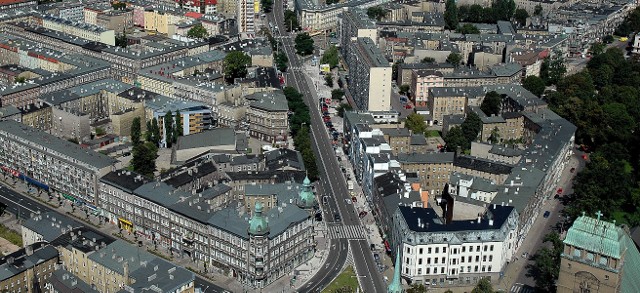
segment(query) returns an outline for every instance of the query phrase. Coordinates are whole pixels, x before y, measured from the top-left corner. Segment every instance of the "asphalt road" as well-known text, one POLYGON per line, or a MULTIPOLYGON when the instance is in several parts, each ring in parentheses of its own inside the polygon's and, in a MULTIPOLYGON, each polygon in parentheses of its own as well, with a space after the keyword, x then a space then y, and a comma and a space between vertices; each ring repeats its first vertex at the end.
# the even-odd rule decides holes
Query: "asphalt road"
MULTIPOLYGON (((8 206, 5 211, 14 214, 18 214, 21 219, 29 219, 35 214, 39 212, 41 213, 50 212, 56 213, 56 218, 68 218, 67 216, 61 214, 49 207, 19 193, 9 187, 3 183, 0 183, 0 201, 8 206)), ((230 292, 225 289, 197 276, 196 274, 195 283, 194 281, 195 286, 203 289, 205 293, 209 292, 214 293, 230 292)), ((87 228, 94 231, 99 231, 91 226, 84 226, 87 228)))
MULTIPOLYGON (((318 165, 321 179, 318 184, 317 190, 321 197, 328 196, 327 203, 322 205, 324 212, 324 220, 329 221, 328 225, 362 225, 352 205, 347 205, 344 200, 350 198, 345 178, 341 170, 329 135, 318 110, 318 98, 313 81, 305 75, 301 69, 303 64, 295 53, 294 43, 291 34, 287 33, 283 20, 284 11, 281 0, 274 2, 273 12, 269 16, 269 20, 276 24, 277 29, 274 29, 274 36, 282 41, 282 47, 290 62, 289 70, 285 76, 288 85, 297 88, 299 92, 303 94, 310 109, 311 121, 311 127, 314 151, 318 159, 318 165), (340 221, 333 222, 335 213, 340 215, 340 221)), ((351 249, 360 286, 364 292, 386 292, 386 287, 378 272, 367 240, 335 239, 330 242, 330 248, 327 258, 328 262, 304 285, 300 288, 299 292, 316 292, 327 286, 339 273, 347 257, 348 249, 351 249)))

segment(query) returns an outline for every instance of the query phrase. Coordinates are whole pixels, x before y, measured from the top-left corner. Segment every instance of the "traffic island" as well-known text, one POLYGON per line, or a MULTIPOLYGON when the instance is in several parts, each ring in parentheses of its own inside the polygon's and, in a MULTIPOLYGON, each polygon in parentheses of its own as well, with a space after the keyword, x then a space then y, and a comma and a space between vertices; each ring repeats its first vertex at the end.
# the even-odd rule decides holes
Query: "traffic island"
POLYGON ((352 266, 348 266, 321 292, 325 293, 344 292, 357 292, 359 287, 358 280, 355 272, 352 266))

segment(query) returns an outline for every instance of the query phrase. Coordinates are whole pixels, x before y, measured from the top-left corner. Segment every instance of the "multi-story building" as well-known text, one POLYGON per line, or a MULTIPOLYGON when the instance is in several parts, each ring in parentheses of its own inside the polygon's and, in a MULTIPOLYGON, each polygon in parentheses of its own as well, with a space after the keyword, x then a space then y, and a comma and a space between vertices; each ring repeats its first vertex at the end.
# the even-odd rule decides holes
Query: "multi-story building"
POLYGON ((101 2, 97 3, 88 4, 84 7, 83 11, 84 21, 85 23, 93 25, 97 25, 97 19, 98 15, 109 12, 113 9, 112 6, 106 3, 99 3, 101 2))
POLYGON ((156 118, 162 137, 160 143, 165 148, 167 144, 165 140, 166 132, 164 118, 167 113, 171 111, 175 125, 179 113, 181 121, 183 135, 188 135, 198 133, 212 128, 215 124, 213 114, 210 107, 201 103, 192 101, 182 101, 162 96, 156 96, 145 101, 146 112, 146 117, 150 120, 156 118))
POLYGON ((249 123, 249 135, 264 141, 280 145, 287 143, 288 131, 289 127, 288 120, 288 106, 287 99, 281 91, 265 92, 251 94, 245 97, 250 103, 246 113, 247 123, 249 123))
POLYGON ((21 233, 24 247, 40 242, 51 242, 60 236, 74 229, 81 227, 81 224, 65 216, 63 216, 54 212, 47 212, 38 214, 23 222, 21 229, 21 233))
POLYGON ((503 184, 512 171, 513 166, 505 163, 496 162, 491 160, 480 158, 463 155, 457 155, 453 164, 453 171, 462 174, 483 178, 499 184, 503 184))
POLYGON ((104 28, 92 25, 81 23, 83 24, 71 22, 64 19, 51 16, 44 16, 42 19, 42 26, 47 29, 65 33, 85 39, 92 41, 99 42, 107 45, 114 46, 115 44, 115 34, 113 30, 104 29, 104 28))
POLYGON ((294 1, 295 8, 294 9, 298 17, 301 27, 306 30, 312 32, 337 30, 338 18, 343 12, 345 7, 351 9, 353 8, 365 10, 371 7, 390 2, 389 0, 376 0, 372 1, 368 0, 349 1, 337 3, 330 5, 319 4, 316 2, 309 0, 302 1, 294 1))
POLYGON ((254 7, 254 0, 236 0, 237 9, 236 7, 237 17, 238 33, 244 38, 253 38, 256 32, 255 21, 254 19, 256 14, 254 7))
POLYGON ((472 219, 448 221, 439 217, 433 209, 399 205, 396 209, 393 219, 392 246, 402 253, 401 267, 402 276, 417 284, 436 284, 442 286, 468 286, 475 283, 482 278, 498 279, 505 266, 515 254, 516 250, 515 242, 518 224, 518 214, 514 208, 509 206, 490 205, 477 219, 472 219))
POLYGON ((430 109, 431 121, 434 125, 438 125, 442 122, 445 115, 465 114, 467 104, 467 96, 465 91, 454 87, 438 87, 430 89, 427 102, 427 107, 430 109))
POLYGON ((561 293, 580 292, 640 292, 640 284, 636 281, 639 276, 640 254, 637 247, 631 237, 627 228, 617 226, 613 223, 601 219, 602 213, 598 212, 596 218, 585 216, 583 211, 583 215, 577 218, 569 229, 563 241, 564 247, 561 257, 561 262, 559 276, 557 282, 557 292, 561 293))
POLYGON ((377 44, 378 36, 377 28, 374 21, 371 20, 362 9, 345 7, 338 18, 341 48, 343 56, 347 53, 347 46, 351 41, 352 38, 370 38, 373 42, 377 44))
POLYGON ((98 192, 98 179, 115 167, 117 161, 102 154, 82 148, 78 145, 58 138, 50 134, 38 131, 30 127, 12 120, 0 121, 0 164, 4 173, 17 177, 44 190, 52 192, 58 196, 66 198, 80 204, 84 204, 89 208, 95 211, 98 192))
POLYGON ((433 195, 440 195, 449 181, 449 175, 453 168, 455 154, 451 152, 444 153, 438 152, 436 153, 410 153, 400 154, 396 157, 403 171, 408 172, 413 172, 417 173, 423 188, 433 195))
POLYGON ((49 279, 53 271, 55 271, 58 261, 58 252, 53 246, 40 242, 23 247, 19 250, 4 256, 0 259, 0 269, 4 272, 0 277, 0 290, 8 292, 41 292, 45 290, 45 285, 49 279))
MULTIPOLYGON (((315 198, 308 179, 303 182, 302 188, 292 189, 293 184, 281 185, 282 189, 274 192, 282 197, 271 202, 270 210, 264 210, 260 200, 254 201, 255 205, 251 207, 251 219, 245 218, 245 209, 238 211, 230 206, 214 206, 215 198, 227 196, 231 191, 230 187, 223 185, 214 186, 216 193, 205 192, 192 194, 177 190, 163 182, 151 182, 140 185, 133 173, 110 173, 108 180, 104 178, 101 185, 103 210, 123 228, 154 241, 185 257, 205 262, 212 266, 229 269, 240 281, 261 288, 289 273, 297 266, 313 255, 313 229, 311 213, 315 204, 315 198)), ((90 256, 95 262, 103 258, 96 255, 99 251, 90 256)))
POLYGON ((356 38, 352 39, 346 45, 346 53, 345 57, 346 63, 349 68, 349 75, 347 79, 348 91, 356 106, 359 110, 376 111, 385 111, 390 109, 391 89, 391 81, 392 69, 387 60, 382 54, 374 42, 374 41, 368 38, 356 38))
POLYGON ((384 128, 380 130, 382 131, 385 139, 388 143, 391 148, 393 154, 396 155, 400 153, 407 153, 411 152, 410 149, 410 142, 412 134, 410 129, 404 128, 384 128))
POLYGON ((121 33, 125 30, 129 29, 133 27, 133 9, 127 9, 125 10, 113 10, 105 13, 101 13, 97 15, 96 20, 96 25, 104 28, 109 30, 113 30, 117 33, 121 33))
POLYGON ((444 78, 442 73, 438 71, 428 70, 414 70, 411 82, 411 88, 412 98, 416 106, 426 106, 427 104, 430 89, 436 87, 444 87, 444 78))
POLYGON ((490 203, 497 194, 498 189, 498 185, 491 181, 486 179, 467 175, 453 172, 450 177, 449 187, 448 191, 451 196, 466 198, 488 203, 490 203))

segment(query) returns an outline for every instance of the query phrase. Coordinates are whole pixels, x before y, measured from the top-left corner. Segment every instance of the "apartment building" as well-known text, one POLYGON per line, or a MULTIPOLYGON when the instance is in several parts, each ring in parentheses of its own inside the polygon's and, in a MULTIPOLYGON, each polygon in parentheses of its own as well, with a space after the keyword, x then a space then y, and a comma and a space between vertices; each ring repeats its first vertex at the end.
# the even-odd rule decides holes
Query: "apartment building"
POLYGON ((238 32, 242 38, 249 39, 254 37, 256 32, 255 22, 255 18, 256 12, 254 6, 254 0, 236 0, 237 9, 236 7, 237 18, 238 32))
POLYGON ((453 171, 459 173, 471 176, 475 176, 489 180, 498 184, 503 184, 507 178, 511 173, 513 166, 508 164, 497 162, 491 160, 468 156, 462 155, 457 155, 453 164, 453 171))
POLYGON ((385 128, 381 129, 382 132, 385 139, 388 143, 391 148, 393 154, 396 155, 400 153, 406 153, 410 152, 410 142, 412 134, 410 129, 405 128, 401 128, 385 128))
POLYGON ((251 94, 245 97, 250 103, 246 113, 247 123, 249 123, 249 135, 258 139, 278 145, 286 145, 289 130, 288 115, 289 110, 287 100, 281 91, 265 92, 251 94))
POLYGON ((36 130, 30 127, 11 120, 6 121, 0 121, 0 164, 5 175, 16 177, 53 194, 70 200, 80 205, 85 205, 90 209, 95 210, 98 192, 98 179, 107 173, 116 165, 117 161, 102 154, 82 148, 78 145, 58 138, 50 134, 36 130))
POLYGON ((31 7, 36 7, 38 4, 38 2, 34 0, 35 1, 25 0, 19 0, 17 1, 8 1, 4 3, 0 4, 0 11, 11 11, 11 10, 24 8, 31 7))
POLYGON ((47 15, 47 16, 42 17, 42 27, 51 30, 61 32, 88 40, 102 43, 111 46, 115 46, 115 34, 113 30, 104 29, 104 28, 88 24, 74 22, 60 18, 47 15))
MULTIPOLYGON (((138 235, 157 242, 161 245, 184 257, 205 262, 210 266, 230 270, 240 281, 248 283, 257 288, 261 288, 289 273, 297 266, 313 255, 313 228, 310 211, 315 203, 313 194, 310 190, 310 181, 297 191, 283 185, 281 190, 275 193, 283 195, 282 202, 276 201, 269 210, 264 210, 261 201, 254 201, 250 218, 246 217, 245 209, 238 211, 230 206, 214 206, 216 198, 228 197, 231 190, 230 186, 218 185, 208 189, 216 189, 216 193, 207 193, 207 189, 198 193, 192 194, 177 190, 163 182, 151 182, 140 184, 135 175, 121 171, 111 173, 101 181, 101 192, 104 192, 104 210, 109 213, 109 219, 113 222, 119 223, 120 227, 138 235)), ((100 259, 94 254, 93 258, 100 259)))
POLYGON ((415 284, 446 286, 472 286, 483 278, 498 280, 505 266, 514 256, 516 252, 515 240, 518 223, 518 214, 513 207, 507 206, 490 205, 477 219, 471 219, 447 222, 438 216, 433 209, 399 205, 396 210, 393 217, 392 247, 397 248, 401 254, 401 275, 415 284))
POLYGON ((342 12, 337 19, 339 23, 339 36, 343 57, 347 52, 346 46, 350 43, 352 38, 370 38, 376 45, 378 41, 378 34, 376 24, 366 14, 364 10, 357 8, 344 7, 342 12))
MULTIPOLYGON (((114 10, 112 6, 106 3, 91 3, 93 4, 88 4, 84 7, 83 12, 84 19, 83 19, 85 23, 93 25, 97 25, 97 19, 98 15, 109 12, 109 11, 114 10)), ((133 16, 132 18, 133 21, 133 16)), ((133 11, 132 14, 133 15, 133 11)))
POLYGON ((483 178, 452 172, 450 178, 449 187, 448 191, 450 195, 463 198, 476 200, 481 202, 490 203, 497 194, 499 186, 489 180, 483 178))
POLYGON ((391 89, 391 81, 392 69, 387 60, 382 54, 376 45, 374 41, 368 38, 354 38, 346 45, 347 51, 345 58, 346 63, 349 68, 349 74, 347 81, 349 88, 349 92, 356 106, 360 110, 375 111, 386 111, 390 109, 391 89))
POLYGON ((133 28, 133 9, 127 9, 125 10, 113 10, 105 13, 101 13, 97 14, 96 21, 96 25, 104 28, 109 30, 113 30, 117 33, 121 33, 125 30, 133 28))
POLYGON ((122 240, 115 240, 110 237, 90 231, 80 229, 69 232, 52 243, 59 251, 62 267, 67 271, 71 272, 79 279, 88 284, 92 284, 99 292, 119 292, 123 290, 131 292, 151 291, 156 290, 164 292, 193 292, 195 274, 149 253, 138 249, 132 249, 130 244, 122 240))
POLYGON ((449 175, 453 168, 454 158, 455 154, 451 152, 444 153, 439 152, 435 153, 412 153, 398 154, 397 160, 400 164, 401 169, 409 173, 417 173, 422 187, 433 195, 440 195, 449 181, 449 175))
POLYGON ((454 87, 435 87, 430 89, 427 101, 427 106, 430 112, 432 125, 440 125, 446 115, 458 115, 465 114, 467 103, 467 92, 454 87))
POLYGON ((49 243, 51 242, 60 236, 74 229, 82 227, 81 224, 65 216, 63 216, 54 212, 43 212, 45 213, 38 214, 23 222, 21 229, 21 233, 24 247, 40 242, 45 242, 49 243))
POLYGON ((145 108, 147 120, 157 119, 162 137, 160 143, 161 147, 166 147, 167 144, 165 140, 166 134, 166 130, 164 120, 165 115, 170 111, 173 115, 174 125, 179 113, 182 124, 182 131, 183 135, 195 134, 210 129, 215 126, 214 115, 210 107, 202 103, 191 101, 182 101, 159 95, 145 101, 145 108))
POLYGON ((297 14, 298 19, 302 28, 311 32, 324 31, 331 31, 337 29, 339 15, 343 14, 344 8, 352 9, 353 8, 365 10, 371 7, 383 4, 389 2, 388 0, 377 0, 373 1, 363 0, 342 2, 331 5, 317 4, 319 3, 309 0, 302 1, 294 1, 295 6, 294 10, 297 14))
POLYGON ((55 270, 58 262, 58 251, 52 246, 42 242, 38 242, 24 247, 0 258, 0 269, 4 272, 0 277, 0 290, 8 292, 41 292, 45 290, 45 285, 55 270))
POLYGON ((416 106, 426 106, 429 98, 429 89, 436 87, 444 87, 444 78, 442 73, 438 71, 428 70, 414 70, 412 75, 411 84, 411 88, 412 98, 416 106))
POLYGON ((471 156, 476 157, 487 159, 498 162, 501 162, 510 165, 515 165, 519 162, 522 157, 524 150, 514 147, 498 145, 499 144, 493 145, 488 143, 472 142, 471 145, 471 156))

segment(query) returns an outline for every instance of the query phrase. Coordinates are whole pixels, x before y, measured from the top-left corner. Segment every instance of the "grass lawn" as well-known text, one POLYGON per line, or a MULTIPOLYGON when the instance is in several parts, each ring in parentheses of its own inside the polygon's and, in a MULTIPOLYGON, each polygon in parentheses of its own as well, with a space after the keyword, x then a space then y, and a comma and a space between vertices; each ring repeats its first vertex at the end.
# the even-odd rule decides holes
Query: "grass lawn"
POLYGON ((351 288, 351 292, 356 292, 359 285, 353 267, 349 266, 330 284, 321 292, 326 293, 332 293, 341 288, 347 287, 351 288))
POLYGON ((440 137, 440 132, 437 130, 428 130, 425 132, 425 136, 428 137, 440 137))
POLYGON ((22 247, 22 239, 21 234, 20 234, 15 231, 11 230, 3 225, 0 224, 0 237, 5 239, 12 243, 13 244, 22 247))

